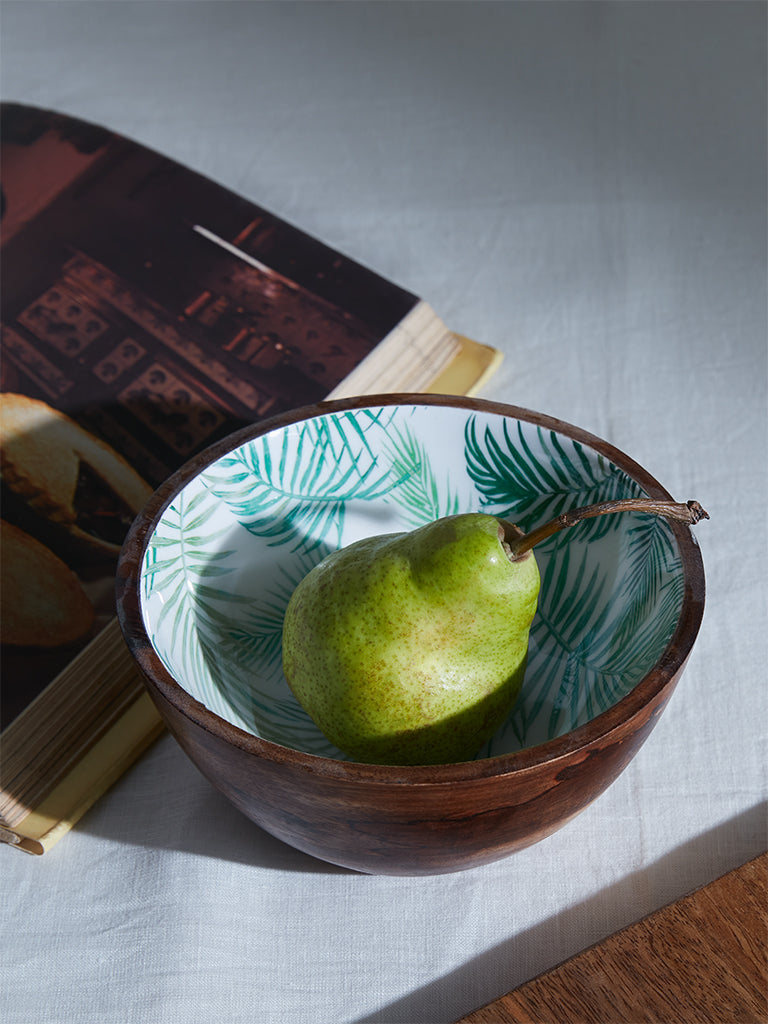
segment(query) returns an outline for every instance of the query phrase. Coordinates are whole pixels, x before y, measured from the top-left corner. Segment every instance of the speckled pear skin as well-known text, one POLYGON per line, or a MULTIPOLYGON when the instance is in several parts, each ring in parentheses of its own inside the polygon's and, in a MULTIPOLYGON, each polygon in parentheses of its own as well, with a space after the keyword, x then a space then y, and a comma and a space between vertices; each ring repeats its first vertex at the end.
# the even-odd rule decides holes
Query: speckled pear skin
POLYGON ((499 520, 480 512, 439 519, 411 532, 367 538, 329 555, 304 578, 289 601, 283 628, 283 664, 285 676, 299 702, 331 742, 357 762, 396 765, 439 764, 471 760, 507 717, 521 689, 526 664, 529 630, 536 608, 540 578, 532 553, 512 562, 504 550, 499 520))

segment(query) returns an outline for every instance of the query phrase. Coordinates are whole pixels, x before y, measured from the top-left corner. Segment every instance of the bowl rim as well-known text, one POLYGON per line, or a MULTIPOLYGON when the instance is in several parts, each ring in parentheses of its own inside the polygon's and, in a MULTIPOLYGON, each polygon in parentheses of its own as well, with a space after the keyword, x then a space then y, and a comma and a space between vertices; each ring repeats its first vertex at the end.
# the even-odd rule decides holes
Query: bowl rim
POLYGON ((387 393, 326 400, 277 414, 233 432, 186 461, 158 487, 133 522, 122 545, 116 573, 116 613, 128 650, 136 661, 152 694, 153 689, 177 711, 216 738, 276 765, 292 766, 324 777, 389 785, 452 783, 520 773, 557 760, 600 741, 648 707, 655 706, 678 677, 691 652, 704 615, 705 581, 701 550, 690 526, 670 521, 682 562, 684 583, 683 599, 677 625, 662 655, 650 671, 619 701, 576 729, 531 747, 478 760, 435 765, 390 766, 327 758, 264 740, 226 721, 189 694, 168 672, 154 649, 143 623, 139 586, 145 550, 157 524, 177 494, 206 467, 234 449, 262 435, 313 418, 338 412, 386 406, 438 406, 513 418, 561 433, 592 448, 629 474, 652 497, 671 500, 671 496, 651 474, 621 450, 596 435, 560 419, 522 407, 476 397, 417 393, 387 393))

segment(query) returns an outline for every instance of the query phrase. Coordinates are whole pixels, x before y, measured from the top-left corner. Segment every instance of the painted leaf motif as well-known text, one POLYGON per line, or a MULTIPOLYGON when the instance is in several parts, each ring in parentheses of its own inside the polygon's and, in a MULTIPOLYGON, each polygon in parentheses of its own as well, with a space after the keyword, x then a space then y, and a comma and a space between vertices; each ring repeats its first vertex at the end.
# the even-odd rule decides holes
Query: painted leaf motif
POLYGON ((167 616, 178 615, 187 592, 197 586, 198 581, 226 575, 234 568, 223 564, 234 552, 230 550, 217 551, 214 543, 223 531, 206 530, 210 510, 204 491, 191 496, 183 491, 164 514, 161 526, 156 530, 147 548, 142 583, 145 601, 156 590, 162 590, 164 597, 162 608, 156 623, 158 630, 167 616))
POLYGON ((267 540, 270 545, 293 543, 293 550, 310 550, 325 542, 337 547, 342 537, 346 504, 351 500, 372 501, 386 496, 399 481, 388 467, 381 467, 366 436, 370 429, 386 429, 387 417, 368 412, 368 417, 360 418, 349 413, 316 418, 303 423, 292 432, 284 431, 278 451, 269 435, 259 438, 218 461, 205 472, 204 481, 214 494, 227 504, 238 521, 250 532, 267 540))
MULTIPOLYGON (((674 629, 681 602, 673 543, 668 525, 656 517, 635 514, 630 527, 611 516, 588 520, 547 540, 535 549, 538 562, 543 567, 539 609, 532 627, 529 661, 523 693, 507 725, 520 747, 561 734, 603 711, 627 693, 655 661, 674 629), (587 545, 613 536, 622 539, 622 580, 609 582, 606 568, 590 558, 587 545)), ((473 416, 465 426, 465 462, 487 512, 513 520, 526 530, 578 506, 644 493, 632 479, 599 454, 587 452, 581 443, 546 430, 504 420, 492 429, 473 416)))
POLYGON ((666 524, 650 516, 639 516, 637 525, 628 530, 630 554, 621 560, 627 568, 622 578, 610 588, 599 564, 588 572, 588 544, 580 543, 559 547, 545 563, 539 607, 531 632, 531 653, 523 698, 514 715, 515 734, 521 743, 530 741, 532 724, 549 707, 549 715, 544 738, 562 734, 606 710, 625 695, 654 664, 674 631, 682 598, 679 576, 668 571, 672 566, 665 561, 666 583, 652 582, 663 578, 659 559, 671 553, 666 524))
POLYGON ((661 608, 656 614, 662 616, 665 622, 672 617, 671 626, 665 626, 664 632, 671 636, 682 601, 682 582, 679 571, 679 560, 674 548, 671 529, 663 519, 648 515, 636 515, 636 523, 627 532, 628 540, 625 562, 626 568, 621 599, 625 612, 616 628, 614 643, 617 648, 622 648, 636 635, 638 630, 660 604, 661 608), (672 613, 666 608, 669 601, 677 610, 672 613))
POLYGON ((333 749, 290 692, 282 675, 282 626, 288 601, 299 582, 329 551, 321 544, 310 552, 300 552, 281 567, 280 578, 272 585, 258 590, 251 599, 233 608, 222 607, 218 593, 195 595, 196 623, 203 658, 219 697, 229 706, 228 719, 236 718, 241 726, 275 742, 318 753, 333 749))
MULTIPOLYGON (((589 455, 579 442, 537 426, 533 438, 520 421, 513 427, 507 419, 502 422, 500 433, 487 425, 481 433, 476 416, 467 421, 465 432, 465 459, 468 474, 478 489, 483 506, 492 514, 511 519, 525 531, 548 521, 566 510, 597 502, 639 494, 640 490, 630 477, 600 455, 589 455)), ((577 528, 582 537, 599 538, 611 529, 606 517, 583 521, 577 528)), ((552 542, 556 547, 563 542, 563 535, 555 535, 552 542)))
POLYGON ((299 582, 328 552, 328 548, 320 547, 309 553, 300 554, 287 565, 282 566, 280 577, 277 582, 259 591, 251 601, 233 616, 211 618, 211 640, 234 667, 247 673, 280 670, 282 650, 281 645, 283 621, 289 600, 299 582))
POLYGON ((188 680, 204 680, 209 676, 195 611, 200 604, 215 598, 227 604, 237 603, 242 599, 230 593, 225 585, 217 586, 237 567, 233 549, 217 549, 216 542, 226 531, 226 527, 212 528, 212 497, 204 490, 192 491, 184 490, 166 511, 147 547, 142 578, 143 599, 148 602, 156 591, 163 594, 163 602, 153 624, 153 641, 167 668, 177 678, 188 680), (161 645, 155 638, 163 631, 171 638, 161 645), (173 663, 161 652, 170 647, 175 653, 173 663))
POLYGON ((392 427, 388 433, 387 449, 393 473, 399 482, 392 490, 391 497, 402 509, 407 528, 414 528, 442 517, 459 513, 458 496, 451 489, 449 478, 442 478, 435 472, 424 444, 405 423, 402 427, 392 427))

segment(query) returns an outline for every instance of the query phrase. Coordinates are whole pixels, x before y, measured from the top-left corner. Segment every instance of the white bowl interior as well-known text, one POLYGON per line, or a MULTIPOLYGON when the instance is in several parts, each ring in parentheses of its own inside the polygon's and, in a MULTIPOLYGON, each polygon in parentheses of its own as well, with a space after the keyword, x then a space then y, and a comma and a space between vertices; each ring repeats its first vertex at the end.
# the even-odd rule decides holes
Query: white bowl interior
MULTIPOLYGON (((284 611, 295 585, 326 553, 367 535, 409 530, 444 515, 478 510, 505 517, 528 530, 567 509, 599 501, 645 494, 635 480, 603 456, 564 434, 491 412, 415 404, 334 412, 267 432, 217 460, 186 485, 165 510, 147 545, 139 587, 144 626, 159 657, 172 677, 195 698, 226 721, 256 736, 306 752, 343 760, 292 696, 281 669, 281 634, 284 611)), ((528 665, 522 694, 505 724, 478 756, 489 757, 538 744, 582 725, 623 698, 656 663, 673 634, 683 602, 683 566, 673 533, 662 519, 648 514, 626 513, 586 521, 549 539, 535 549, 542 579, 539 607, 531 632, 528 665)))

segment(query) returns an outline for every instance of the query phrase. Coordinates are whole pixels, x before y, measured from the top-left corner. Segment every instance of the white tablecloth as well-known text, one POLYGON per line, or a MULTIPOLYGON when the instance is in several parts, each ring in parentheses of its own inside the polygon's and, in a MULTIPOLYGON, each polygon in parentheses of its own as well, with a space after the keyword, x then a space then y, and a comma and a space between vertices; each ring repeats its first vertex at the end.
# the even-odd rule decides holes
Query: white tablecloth
POLYGON ((707 573, 708 601, 702 632, 680 686, 644 749, 609 791, 562 831, 532 848, 488 867, 430 878, 366 877, 319 863, 260 832, 211 789, 167 735, 48 854, 37 859, 0 847, 2 1016, 4 1023, 130 1024, 450 1022, 608 934, 759 853, 766 845, 766 93, 766 6, 762 3, 6 3, 2 5, 2 95, 110 126, 195 168, 296 223, 427 299, 454 329, 504 350, 506 362, 482 394, 560 417, 607 438, 641 463, 680 499, 699 498, 712 517, 697 528, 707 573))

